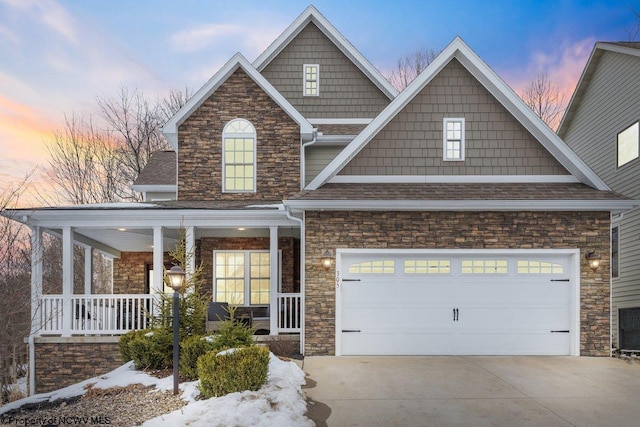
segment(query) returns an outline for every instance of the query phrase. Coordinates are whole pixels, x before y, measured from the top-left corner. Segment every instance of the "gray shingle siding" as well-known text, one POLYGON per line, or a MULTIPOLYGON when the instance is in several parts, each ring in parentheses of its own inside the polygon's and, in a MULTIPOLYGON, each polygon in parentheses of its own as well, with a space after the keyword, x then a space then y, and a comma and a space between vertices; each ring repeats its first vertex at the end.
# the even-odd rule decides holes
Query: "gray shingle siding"
POLYGON ((559 163, 458 61, 454 59, 344 168, 340 175, 565 175, 569 173, 559 163), (465 161, 457 162, 443 161, 443 118, 464 118, 466 131, 465 143, 466 149, 465 161))
POLYGON ((376 116, 390 101, 318 28, 310 22, 262 72, 266 79, 296 108, 307 118, 371 118, 376 116), (303 96, 303 64, 319 64, 319 96, 303 96))
MULTIPOLYGON (((570 123, 563 129, 564 139, 573 150, 615 191, 636 199, 640 197, 640 158, 617 168, 617 134, 640 119, 640 58, 603 50, 584 91, 570 123)), ((622 220, 613 224, 620 226, 620 277, 612 279, 612 321, 613 345, 618 346, 618 312, 620 308, 640 307, 640 208, 626 213, 622 220)))

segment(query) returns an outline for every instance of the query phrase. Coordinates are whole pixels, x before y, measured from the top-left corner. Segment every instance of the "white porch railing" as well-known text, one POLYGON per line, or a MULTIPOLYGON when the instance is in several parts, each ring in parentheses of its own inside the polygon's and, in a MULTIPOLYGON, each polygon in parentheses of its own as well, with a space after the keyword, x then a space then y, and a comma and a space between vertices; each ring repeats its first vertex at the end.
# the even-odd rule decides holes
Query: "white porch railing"
POLYGON ((277 299, 279 317, 278 315, 278 332, 287 333, 301 333, 301 293, 279 293, 277 299))
POLYGON ((109 294, 107 295, 72 295, 70 304, 65 305, 64 297, 60 295, 43 295, 41 299, 40 314, 40 329, 36 332, 40 335, 61 334, 117 335, 133 330, 144 329, 150 326, 151 315, 156 306, 154 302, 158 299, 152 295, 130 294, 109 294), (64 315, 66 310, 70 310, 70 318, 64 315), (65 323, 70 320, 70 328, 65 323))
MULTIPOLYGON (((108 294, 104 295, 72 295, 69 304, 65 305, 65 298, 61 295, 45 295, 41 296, 39 329, 36 333, 40 335, 119 335, 134 330, 144 329, 150 326, 151 316, 158 307, 159 299, 157 295, 137 294, 108 294), (70 317, 65 316, 66 310, 70 310, 70 317), (70 328, 65 322, 70 322, 70 328)), ((278 313, 277 322, 278 333, 300 333, 302 324, 301 317, 301 293, 280 293, 277 297, 277 304, 278 310, 271 310, 271 313, 278 313)))

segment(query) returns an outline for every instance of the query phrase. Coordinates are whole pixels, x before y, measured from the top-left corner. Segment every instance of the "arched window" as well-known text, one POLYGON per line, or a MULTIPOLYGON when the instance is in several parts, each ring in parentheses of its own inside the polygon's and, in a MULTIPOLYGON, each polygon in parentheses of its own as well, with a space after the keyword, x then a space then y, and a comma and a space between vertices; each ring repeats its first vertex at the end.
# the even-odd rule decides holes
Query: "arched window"
POLYGON ((223 192, 254 192, 256 188, 256 131, 253 125, 249 121, 242 119, 234 119, 225 126, 223 132, 223 192))

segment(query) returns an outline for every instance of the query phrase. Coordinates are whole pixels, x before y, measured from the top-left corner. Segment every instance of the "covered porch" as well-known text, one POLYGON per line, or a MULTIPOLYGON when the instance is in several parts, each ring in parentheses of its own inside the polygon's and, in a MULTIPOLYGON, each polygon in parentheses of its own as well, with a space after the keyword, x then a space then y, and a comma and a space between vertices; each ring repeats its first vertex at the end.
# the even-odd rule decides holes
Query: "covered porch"
POLYGON ((87 206, 16 211, 14 217, 29 225, 32 232, 32 336, 112 336, 147 327, 162 303, 161 295, 171 290, 164 285, 164 270, 173 263, 168 254, 183 238, 190 256, 185 267, 187 274, 193 274, 198 264, 202 266, 202 292, 215 301, 224 301, 240 307, 267 307, 269 335, 300 333, 303 326, 303 296, 301 274, 300 220, 287 214, 280 204, 253 206, 198 207, 184 206, 174 201, 164 202, 87 206), (61 239, 62 265, 61 292, 43 293, 43 233, 48 233, 61 239), (111 261, 110 292, 95 292, 93 262, 96 251, 111 261), (79 250, 84 252, 83 274, 76 274, 79 267, 79 250))

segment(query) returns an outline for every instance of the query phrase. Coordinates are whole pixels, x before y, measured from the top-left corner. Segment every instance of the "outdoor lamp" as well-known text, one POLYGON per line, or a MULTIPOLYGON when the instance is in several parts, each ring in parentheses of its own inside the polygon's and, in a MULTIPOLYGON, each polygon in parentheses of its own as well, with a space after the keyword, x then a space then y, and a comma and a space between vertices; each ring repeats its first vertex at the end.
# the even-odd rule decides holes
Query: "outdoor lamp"
POLYGON ((333 257, 331 251, 327 249, 323 253, 321 259, 321 263, 324 269, 328 271, 332 266, 333 264, 333 257))
POLYGON ((586 253, 585 257, 588 261, 591 269, 594 273, 596 272, 600 265, 601 257, 597 254, 595 250, 591 250, 586 253))
POLYGON ((177 396, 179 387, 179 293, 183 286, 185 278, 185 273, 180 266, 173 266, 167 273, 170 285, 174 291, 173 300, 173 381, 173 394, 177 396))

